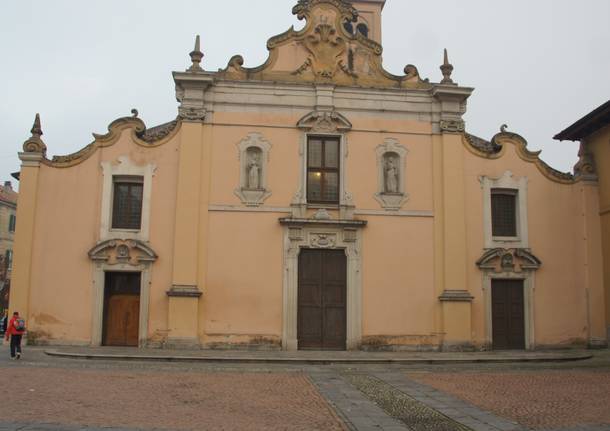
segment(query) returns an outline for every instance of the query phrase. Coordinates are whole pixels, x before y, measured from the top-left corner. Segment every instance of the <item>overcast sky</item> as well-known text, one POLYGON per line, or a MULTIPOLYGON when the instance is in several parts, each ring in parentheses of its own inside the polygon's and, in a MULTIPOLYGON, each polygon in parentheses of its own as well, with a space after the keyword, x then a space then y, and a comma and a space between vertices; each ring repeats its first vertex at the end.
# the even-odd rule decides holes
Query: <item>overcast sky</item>
MULTIPOLYGON (((10 180, 9 173, 20 170, 17 155, 29 133, 36 112, 40 112, 48 156, 75 152, 92 141, 91 132, 105 133, 107 125, 116 118, 129 115, 134 106, 149 127, 171 120, 178 114, 171 71, 186 69, 196 33, 201 35, 205 70, 223 69, 232 55, 243 54, 245 66, 254 67, 266 61, 266 39, 287 30, 291 25, 303 26, 290 12, 297 0, 102 0, 21 0, 4 2, 0 8, 0 49, 3 61, 0 70, 0 180, 10 180)), ((610 0, 512 0, 506 3, 493 0, 388 0, 383 15, 384 62, 387 70, 398 75, 409 62, 417 66, 422 77, 439 82, 443 47, 448 48, 451 63, 455 66, 453 77, 460 85, 476 87, 466 113, 467 131, 489 140, 504 122, 528 140, 530 149, 543 149, 542 158, 556 168, 568 172, 576 161, 577 145, 552 140, 552 136, 610 98, 610 0)))

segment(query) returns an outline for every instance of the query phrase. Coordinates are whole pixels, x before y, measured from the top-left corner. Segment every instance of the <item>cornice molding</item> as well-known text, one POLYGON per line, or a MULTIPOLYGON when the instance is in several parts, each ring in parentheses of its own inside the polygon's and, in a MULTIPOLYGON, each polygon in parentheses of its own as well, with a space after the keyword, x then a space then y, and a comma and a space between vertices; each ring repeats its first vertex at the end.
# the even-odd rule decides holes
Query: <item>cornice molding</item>
MULTIPOLYGON (((148 148, 152 148, 160 146, 166 143, 174 137, 179 131, 181 124, 181 120, 177 119, 159 126, 147 129, 143 121, 137 117, 137 110, 132 110, 133 116, 129 117, 122 117, 109 124, 107 134, 99 134, 93 133, 94 141, 80 150, 74 153, 66 155, 54 156, 49 160, 44 155, 39 161, 45 165, 56 168, 68 168, 82 163, 92 156, 98 149, 111 146, 115 144, 125 130, 131 130, 131 138, 134 143, 142 147, 148 148)), ((20 153, 20 159, 22 154, 30 154, 28 153, 20 153)))
POLYGON ((530 151, 527 147, 528 143, 523 137, 515 133, 507 132, 504 125, 502 131, 494 136, 491 141, 486 141, 482 139, 466 133, 462 133, 462 141, 464 146, 473 154, 486 159, 498 159, 504 156, 506 152, 507 144, 512 144, 518 157, 524 161, 529 163, 533 163, 546 178, 557 183, 569 185, 576 183, 583 179, 579 177, 577 178, 570 173, 563 173, 553 168, 540 158, 541 151, 530 151))

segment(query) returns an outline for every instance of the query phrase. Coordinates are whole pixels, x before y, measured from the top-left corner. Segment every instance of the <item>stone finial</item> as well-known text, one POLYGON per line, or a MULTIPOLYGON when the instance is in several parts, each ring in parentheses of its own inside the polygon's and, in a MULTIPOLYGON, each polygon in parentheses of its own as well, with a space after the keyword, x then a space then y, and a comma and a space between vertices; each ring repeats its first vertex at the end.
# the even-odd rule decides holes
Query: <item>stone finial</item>
POLYGON ((444 49, 444 61, 442 66, 440 66, 441 71, 443 75, 443 79, 440 84, 454 84, 454 82, 451 78, 451 75, 454 69, 453 65, 450 64, 448 58, 448 54, 447 49, 444 49))
POLYGON ((40 116, 37 112, 31 131, 32 136, 24 142, 23 147, 24 152, 29 153, 37 153, 46 154, 46 146, 42 140, 41 137, 43 134, 41 126, 40 116))
POLYGON ((200 64, 204 56, 203 52, 201 52, 200 47, 200 35, 197 35, 196 37, 194 50, 189 54, 191 58, 192 64, 188 71, 202 71, 200 64))
POLYGON ((40 117, 39 113, 36 113, 35 119, 31 130, 32 136, 33 137, 35 137, 40 138, 43 134, 41 127, 41 124, 40 117))

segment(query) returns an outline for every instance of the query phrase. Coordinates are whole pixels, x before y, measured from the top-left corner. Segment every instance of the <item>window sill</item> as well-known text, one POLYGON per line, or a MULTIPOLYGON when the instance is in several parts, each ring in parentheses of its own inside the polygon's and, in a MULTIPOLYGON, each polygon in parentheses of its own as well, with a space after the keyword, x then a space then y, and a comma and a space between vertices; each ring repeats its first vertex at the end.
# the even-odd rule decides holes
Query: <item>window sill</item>
POLYGON ((514 236, 516 237, 492 237, 492 241, 495 242, 504 242, 508 243, 521 242, 521 239, 522 238, 514 236))
POLYGON ((114 228, 109 230, 110 233, 133 233, 137 234, 141 232, 141 230, 139 229, 128 229, 114 228))
POLYGON ((307 208, 310 209, 322 209, 337 210, 341 207, 340 206, 339 204, 331 204, 311 203, 307 203, 307 208))

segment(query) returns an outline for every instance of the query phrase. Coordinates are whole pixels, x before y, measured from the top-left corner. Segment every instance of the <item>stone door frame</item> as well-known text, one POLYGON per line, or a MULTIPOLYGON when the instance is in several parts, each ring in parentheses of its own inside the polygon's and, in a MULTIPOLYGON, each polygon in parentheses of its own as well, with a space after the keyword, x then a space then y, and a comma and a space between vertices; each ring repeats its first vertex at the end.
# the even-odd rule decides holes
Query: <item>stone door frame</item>
POLYGON ((347 260, 346 289, 346 350, 356 350, 360 348, 362 337, 362 279, 361 275, 362 263, 361 259, 362 237, 360 227, 364 226, 365 222, 349 222, 331 221, 325 222, 309 220, 281 219, 284 225, 284 245, 283 258, 284 262, 283 289, 282 350, 298 351, 297 328, 298 300, 298 279, 299 257, 301 249, 332 249, 345 251, 347 260))
POLYGON ((521 273, 508 272, 494 273, 486 271, 483 275, 483 296, 485 307, 485 343, 492 351, 493 341, 492 295, 492 280, 496 279, 505 280, 518 280, 523 281, 524 298, 525 350, 533 350, 535 346, 534 306, 534 291, 535 287, 534 278, 534 272, 530 271, 525 271, 521 273))
POLYGON ((121 272, 140 273, 140 297, 138 347, 144 347, 147 341, 148 331, 150 288, 150 283, 151 277, 149 264, 142 264, 137 266, 133 266, 129 264, 119 264, 111 265, 103 263, 98 263, 94 265, 92 300, 93 298, 92 311, 92 321, 91 346, 101 346, 103 333, 104 305, 105 282, 106 272, 121 272))

